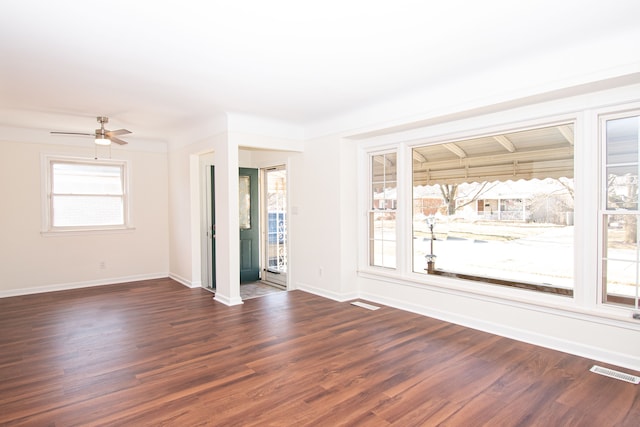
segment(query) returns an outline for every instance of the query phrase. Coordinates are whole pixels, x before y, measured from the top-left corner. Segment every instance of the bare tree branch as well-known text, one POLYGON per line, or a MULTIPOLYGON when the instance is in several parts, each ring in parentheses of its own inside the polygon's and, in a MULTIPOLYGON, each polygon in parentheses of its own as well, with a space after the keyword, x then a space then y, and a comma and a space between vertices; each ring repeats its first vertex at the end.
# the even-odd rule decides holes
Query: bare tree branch
POLYGON ((490 183, 485 181, 472 197, 467 202, 457 205, 456 209, 459 209, 465 206, 469 205, 473 203, 480 198, 480 196, 493 188, 497 185, 497 182, 492 183, 487 189, 487 187, 490 183))
POLYGON ((573 181, 568 182, 564 182, 561 178, 558 178, 557 180, 568 192, 572 200, 575 200, 574 194, 573 181))

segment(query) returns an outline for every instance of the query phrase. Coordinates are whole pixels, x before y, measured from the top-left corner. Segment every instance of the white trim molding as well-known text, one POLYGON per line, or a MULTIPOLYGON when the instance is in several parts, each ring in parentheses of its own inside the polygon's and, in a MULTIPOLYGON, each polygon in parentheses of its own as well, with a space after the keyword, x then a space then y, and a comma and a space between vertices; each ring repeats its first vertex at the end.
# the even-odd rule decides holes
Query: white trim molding
POLYGON ((43 286, 0 291, 0 298, 35 294, 68 290, 99 286, 105 286, 139 281, 159 279, 170 277, 168 273, 164 272, 158 273, 127 276, 108 278, 77 282, 63 283, 43 286))

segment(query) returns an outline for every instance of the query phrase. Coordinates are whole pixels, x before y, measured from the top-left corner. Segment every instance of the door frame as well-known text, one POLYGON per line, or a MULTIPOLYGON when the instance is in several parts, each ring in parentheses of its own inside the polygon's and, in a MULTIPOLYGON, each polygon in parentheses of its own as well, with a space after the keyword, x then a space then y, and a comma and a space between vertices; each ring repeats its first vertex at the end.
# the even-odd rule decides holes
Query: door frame
POLYGON ((216 288, 216 269, 215 246, 215 179, 214 152, 200 154, 199 159, 200 195, 200 219, 201 275, 201 287, 214 292, 216 288))
POLYGON ((287 163, 280 163, 280 164, 268 166, 260 168, 260 176, 261 180, 260 185, 261 204, 260 208, 262 232, 261 233, 261 250, 262 254, 261 258, 263 275, 262 280, 274 285, 289 290, 289 240, 289 223, 290 219, 289 210, 289 172, 287 163), (284 275, 283 280, 278 280, 272 281, 267 279, 269 275, 268 270, 269 266, 268 239, 268 208, 267 204, 268 200, 267 195, 267 173, 273 170, 284 170, 286 174, 285 185, 285 191, 286 199, 284 209, 286 228, 285 251, 287 255, 287 271, 284 275))

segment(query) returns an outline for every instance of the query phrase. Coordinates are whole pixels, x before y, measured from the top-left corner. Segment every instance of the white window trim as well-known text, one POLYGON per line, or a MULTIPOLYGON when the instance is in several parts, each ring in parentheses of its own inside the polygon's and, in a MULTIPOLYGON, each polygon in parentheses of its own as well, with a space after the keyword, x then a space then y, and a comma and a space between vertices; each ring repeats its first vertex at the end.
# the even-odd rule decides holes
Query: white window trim
POLYGON ((46 237, 55 236, 67 236, 93 234, 116 233, 126 232, 134 230, 132 211, 132 197, 131 184, 130 161, 126 160, 106 159, 97 159, 73 157, 43 153, 41 156, 41 235, 46 237), (124 224, 120 225, 96 226, 90 226, 54 227, 52 223, 52 209, 51 205, 52 197, 52 169, 51 165, 56 162, 117 166, 122 167, 123 175, 123 210, 124 224))
POLYGON ((371 193, 372 159, 374 155, 396 154, 396 170, 399 171, 400 153, 398 147, 384 147, 364 152, 360 151, 361 157, 360 162, 362 167, 358 170, 367 170, 367 178, 361 181, 362 189, 359 193, 359 205, 363 207, 363 215, 364 219, 361 224, 360 233, 366 243, 365 249, 360 251, 360 265, 364 265, 366 270, 370 269, 374 271, 384 272, 387 271, 394 272, 403 268, 398 264, 399 256, 402 246, 399 241, 400 237, 400 231, 398 228, 398 218, 403 214, 403 210, 399 203, 401 188, 400 177, 396 174, 396 208, 394 212, 396 216, 396 267, 387 267, 379 265, 374 265, 369 262, 372 258, 370 241, 369 218, 371 213, 375 212, 371 193))

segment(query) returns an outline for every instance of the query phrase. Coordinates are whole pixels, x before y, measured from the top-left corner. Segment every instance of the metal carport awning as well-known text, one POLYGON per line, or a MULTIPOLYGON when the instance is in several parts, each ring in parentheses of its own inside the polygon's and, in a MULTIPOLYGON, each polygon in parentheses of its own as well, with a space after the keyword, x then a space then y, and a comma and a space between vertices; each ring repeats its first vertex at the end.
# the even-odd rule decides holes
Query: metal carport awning
POLYGON ((534 129, 506 134, 495 135, 459 141, 413 147, 413 185, 455 184, 490 181, 524 180, 551 178, 573 178, 573 124, 563 124, 556 126, 534 129))

